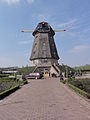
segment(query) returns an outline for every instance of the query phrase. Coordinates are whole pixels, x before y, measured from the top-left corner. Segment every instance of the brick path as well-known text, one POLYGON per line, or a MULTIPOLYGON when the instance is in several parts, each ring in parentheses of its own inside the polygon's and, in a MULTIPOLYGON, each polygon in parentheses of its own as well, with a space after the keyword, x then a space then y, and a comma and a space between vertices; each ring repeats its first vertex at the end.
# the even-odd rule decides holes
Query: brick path
POLYGON ((24 86, 20 89, 6 98, 1 101, 0 102, 0 120, 90 120, 90 102, 86 101, 86 100, 79 96, 70 89, 61 83, 60 84, 59 79, 54 79, 53 77, 53 79, 35 80, 30 80, 29 84, 28 84, 24 86))

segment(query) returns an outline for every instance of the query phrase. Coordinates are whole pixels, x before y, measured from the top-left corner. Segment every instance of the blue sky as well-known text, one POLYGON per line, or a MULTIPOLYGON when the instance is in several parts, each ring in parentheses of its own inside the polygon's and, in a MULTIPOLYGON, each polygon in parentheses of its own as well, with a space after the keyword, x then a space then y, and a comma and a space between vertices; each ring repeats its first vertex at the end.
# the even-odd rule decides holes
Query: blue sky
POLYGON ((0 67, 15 66, 21 66, 30 65, 30 61, 29 60, 32 48, 33 43, 33 39, 34 39, 31 33, 23 33, 19 32, 24 28, 25 29, 35 29, 38 23, 42 21, 46 21, 51 25, 53 29, 64 29, 64 27, 67 31, 66 32, 58 33, 55 34, 55 41, 60 58, 59 63, 64 62, 62 63, 67 64, 71 66, 76 66, 81 65, 90 64, 90 0, 0 0, 0 67))

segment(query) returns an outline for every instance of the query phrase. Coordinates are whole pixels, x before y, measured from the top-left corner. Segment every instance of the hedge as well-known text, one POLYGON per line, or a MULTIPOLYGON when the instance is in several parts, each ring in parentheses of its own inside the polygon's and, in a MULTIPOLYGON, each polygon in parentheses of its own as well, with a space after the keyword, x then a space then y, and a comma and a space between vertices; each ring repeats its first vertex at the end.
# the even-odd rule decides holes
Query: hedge
POLYGON ((26 80, 22 80, 24 81, 19 81, 20 86, 27 84, 28 84, 28 81, 26 80))
POLYGON ((14 92, 18 89, 19 89, 19 84, 15 85, 17 86, 12 87, 9 89, 0 93, 0 100, 4 98, 10 94, 14 92))
POLYGON ((60 83, 61 81, 64 85, 66 82, 66 80, 60 80, 60 83))
POLYGON ((90 99, 90 94, 89 94, 86 92, 78 88, 73 85, 68 83, 68 86, 71 88, 75 91, 87 98, 90 99))

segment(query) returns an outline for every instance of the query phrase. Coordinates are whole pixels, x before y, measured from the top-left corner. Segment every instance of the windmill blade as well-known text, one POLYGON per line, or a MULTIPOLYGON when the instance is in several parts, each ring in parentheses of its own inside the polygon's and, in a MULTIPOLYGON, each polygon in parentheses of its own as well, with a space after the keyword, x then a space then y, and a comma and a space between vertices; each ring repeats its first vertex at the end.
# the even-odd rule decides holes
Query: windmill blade
POLYGON ((56 32, 63 32, 67 30, 65 30, 53 30, 56 32))
MULTIPOLYGON (((34 32, 34 30, 23 30, 20 32, 30 33, 34 32)), ((67 30, 65 30, 53 30, 56 32, 63 32, 67 30)))
POLYGON ((30 33, 34 32, 34 30, 23 30, 20 32, 30 33))

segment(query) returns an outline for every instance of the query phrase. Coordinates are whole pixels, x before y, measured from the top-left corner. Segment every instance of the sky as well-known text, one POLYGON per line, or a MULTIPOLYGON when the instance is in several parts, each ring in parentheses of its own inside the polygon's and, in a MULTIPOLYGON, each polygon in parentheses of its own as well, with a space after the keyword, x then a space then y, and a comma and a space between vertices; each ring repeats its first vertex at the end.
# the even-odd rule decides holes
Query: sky
POLYGON ((87 64, 90 64, 90 0, 0 0, 0 67, 4 67, 17 66, 21 67, 22 66, 30 65, 30 60, 29 60, 31 52, 34 39, 34 38, 31 33, 22 33, 21 30, 24 29, 35 29, 35 28, 39 22, 45 21, 49 23, 53 29, 66 29, 66 32, 64 32, 56 33, 54 37, 59 56, 60 58, 59 63, 62 64, 60 63, 66 64, 70 66, 79 66, 87 64))

